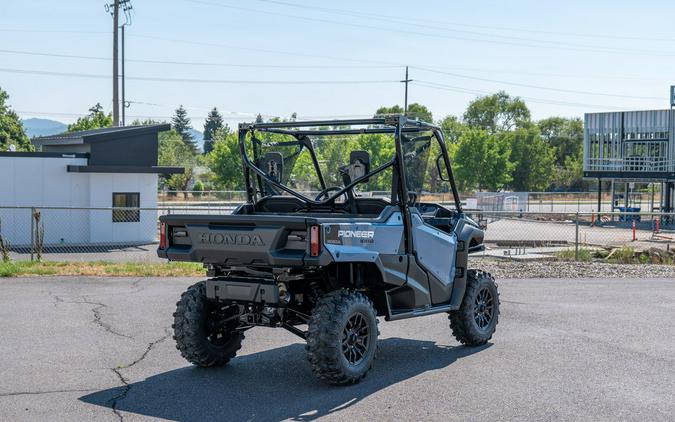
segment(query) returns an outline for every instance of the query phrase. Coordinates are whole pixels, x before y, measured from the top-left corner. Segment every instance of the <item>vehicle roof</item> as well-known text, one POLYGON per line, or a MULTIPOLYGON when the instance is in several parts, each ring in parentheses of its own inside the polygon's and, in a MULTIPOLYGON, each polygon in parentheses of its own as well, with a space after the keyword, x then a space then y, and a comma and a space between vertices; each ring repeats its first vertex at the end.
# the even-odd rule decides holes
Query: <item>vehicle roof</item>
POLYGON ((397 125, 405 132, 416 132, 433 129, 440 130, 438 126, 427 122, 411 119, 401 114, 393 114, 364 119, 345 119, 323 120, 268 122, 240 123, 239 130, 254 130, 275 133, 313 135, 346 134, 377 133, 393 133, 397 125), (361 128, 354 128, 354 126, 366 126, 361 128))

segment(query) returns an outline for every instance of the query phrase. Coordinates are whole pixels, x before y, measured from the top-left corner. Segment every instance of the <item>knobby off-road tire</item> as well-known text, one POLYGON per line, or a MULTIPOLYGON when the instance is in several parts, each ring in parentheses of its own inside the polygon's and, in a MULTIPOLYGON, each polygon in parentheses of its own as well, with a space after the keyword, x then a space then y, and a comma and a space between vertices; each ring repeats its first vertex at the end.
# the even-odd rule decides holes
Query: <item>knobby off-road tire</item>
POLYGON ((204 282, 200 282, 191 286, 182 294, 181 298, 177 303, 177 308, 174 314, 174 338, 176 342, 176 346, 186 360, 201 367, 211 367, 224 365, 230 361, 241 347, 241 343, 244 337, 243 333, 234 331, 234 327, 215 326, 214 322, 219 319, 219 309, 214 303, 207 300, 206 295, 206 290, 204 282))
POLYGON ((464 345, 473 346, 480 346, 490 340, 495 331, 499 315, 499 296, 497 284, 494 279, 489 273, 479 270, 467 270, 467 285, 463 300, 458 310, 449 312, 450 327, 455 338, 464 345))
POLYGON ((309 319, 306 350, 312 372, 322 381, 335 385, 342 385, 355 383, 361 380, 371 368, 376 353, 378 332, 376 313, 370 300, 364 294, 356 292, 350 292, 342 290, 326 294, 319 299, 309 319))

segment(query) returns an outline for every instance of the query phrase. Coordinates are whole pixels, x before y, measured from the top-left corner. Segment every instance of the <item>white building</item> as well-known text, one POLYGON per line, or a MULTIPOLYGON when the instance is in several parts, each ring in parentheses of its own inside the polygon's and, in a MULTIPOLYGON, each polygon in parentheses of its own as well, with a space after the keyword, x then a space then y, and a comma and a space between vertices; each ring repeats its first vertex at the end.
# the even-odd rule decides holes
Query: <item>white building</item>
POLYGON ((44 227, 44 245, 93 245, 142 244, 155 242, 157 234, 157 211, 142 208, 156 208, 158 174, 183 172, 182 168, 157 167, 158 132, 169 129, 167 125, 158 125, 109 128, 38 138, 32 142, 40 152, 0 152, 0 234, 14 246, 30 245, 35 232, 31 215, 32 208, 39 209, 44 227), (119 210, 112 210, 111 207, 125 207, 119 210))

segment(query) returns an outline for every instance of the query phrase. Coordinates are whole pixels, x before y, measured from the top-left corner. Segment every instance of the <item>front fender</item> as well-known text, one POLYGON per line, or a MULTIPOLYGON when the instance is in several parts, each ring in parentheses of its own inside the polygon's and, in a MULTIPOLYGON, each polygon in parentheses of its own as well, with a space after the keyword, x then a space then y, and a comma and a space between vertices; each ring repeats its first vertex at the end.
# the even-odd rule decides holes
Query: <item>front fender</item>
POLYGON ((466 276, 468 268, 468 256, 471 248, 482 245, 484 240, 484 231, 472 220, 464 215, 461 215, 455 227, 455 233, 457 236, 456 266, 455 275, 451 297, 451 308, 458 309, 461 304, 466 288, 466 276))

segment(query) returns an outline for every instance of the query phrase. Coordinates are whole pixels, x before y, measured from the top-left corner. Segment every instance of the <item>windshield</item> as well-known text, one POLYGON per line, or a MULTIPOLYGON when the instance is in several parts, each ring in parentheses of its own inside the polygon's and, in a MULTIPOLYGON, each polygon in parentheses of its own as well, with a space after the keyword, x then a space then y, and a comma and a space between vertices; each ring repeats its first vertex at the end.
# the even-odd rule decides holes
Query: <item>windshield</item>
MULTIPOLYGON (((256 157, 256 165, 269 176, 272 170, 276 179, 286 186, 310 198, 314 198, 323 190, 321 178, 323 178, 326 188, 336 187, 341 188, 357 178, 390 161, 394 157, 395 149, 393 134, 329 135, 309 136, 305 139, 299 140, 291 135, 264 133, 256 134, 254 142, 257 146, 256 157), (282 166, 269 163, 275 153, 281 158, 282 166), (320 173, 316 170, 311 152, 315 154, 320 173)), ((368 196, 391 197, 392 175, 391 168, 381 172, 354 186, 354 192, 360 196, 368 196)), ((288 195, 289 194, 272 188, 262 180, 264 194, 288 195)))
POLYGON ((417 133, 410 133, 402 135, 402 147, 406 176, 406 183, 409 194, 415 194, 411 199, 418 202, 439 203, 452 203, 454 200, 445 165, 441 155, 440 141, 432 131, 424 131, 417 133), (440 165, 435 164, 440 157, 440 165))

